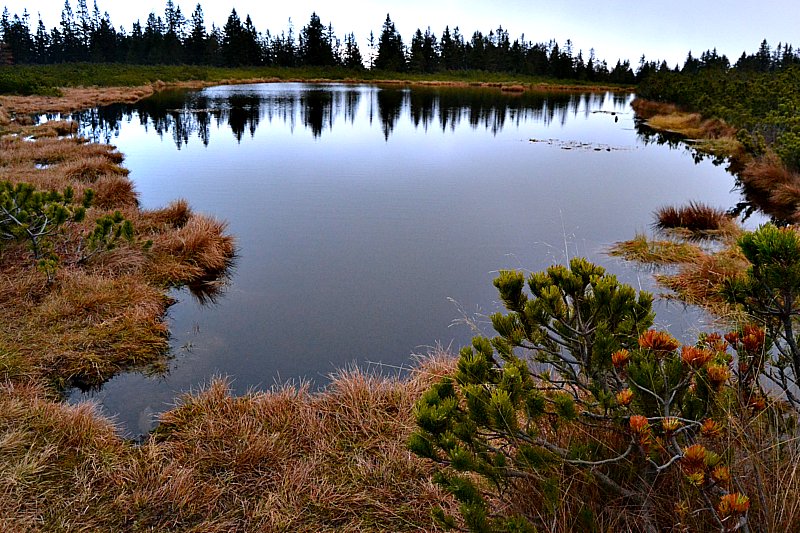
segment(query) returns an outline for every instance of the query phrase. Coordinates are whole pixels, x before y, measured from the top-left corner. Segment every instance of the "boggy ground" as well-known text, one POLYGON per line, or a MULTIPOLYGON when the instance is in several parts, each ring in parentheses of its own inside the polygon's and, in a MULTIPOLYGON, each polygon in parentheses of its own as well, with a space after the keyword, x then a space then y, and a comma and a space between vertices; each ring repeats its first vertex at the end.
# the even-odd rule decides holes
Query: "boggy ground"
MULTIPOLYGON (((355 371, 339 372, 325 391, 312 394, 303 383, 234 398, 223 379, 177 400, 176 408, 162 415, 160 427, 139 445, 120 438, 114 425, 90 404, 68 405, 59 401, 58 390, 73 383, 96 385, 118 372, 141 367, 157 368, 164 360, 168 333, 162 319, 169 302, 166 291, 171 286, 207 281, 223 273, 236 248, 223 223, 195 213, 181 200, 154 212, 140 209, 118 151, 71 137, 74 127, 66 122, 29 126, 22 111, 44 110, 33 103, 6 99, 0 112, 5 114, 0 141, 0 168, 4 180, 31 183, 42 189, 73 187, 79 198, 90 187, 97 195, 85 222, 69 224, 57 244, 62 263, 52 279, 35 268, 24 245, 5 245, 0 254, 0 311, 0 531, 436 531, 432 510, 441 505, 448 514, 458 514, 454 500, 431 481, 436 467, 409 452, 406 443, 415 424, 412 406, 433 381, 454 371, 455 359, 440 351, 405 378, 382 378, 355 371), (119 209, 135 226, 135 240, 83 263, 76 262, 75 247, 97 216, 119 209)), ((538 508, 545 531, 575 531, 576 517, 589 504, 611 530, 636 530, 636 510, 629 510, 625 501, 608 501, 586 473, 565 469, 557 479, 540 480, 556 491, 555 506, 538 508)), ((771 447, 748 437, 741 444, 747 466, 754 463, 779 498, 762 498, 758 517, 769 530, 796 523, 800 477, 783 462, 771 459, 771 447)), ((47 101, 47 110, 69 110, 106 101, 110 93, 88 89, 47 101)), ((510 486, 506 500, 525 508, 537 505, 528 486, 510 486)), ((140 98, 148 93, 124 88, 112 98, 140 98)), ((584 434, 561 427, 565 440, 586 438, 584 434)), ((671 516, 672 498, 665 496, 663 511, 671 516)))
POLYGON ((656 131, 680 135, 698 151, 728 159, 728 169, 736 176, 748 199, 765 213, 787 223, 800 223, 800 173, 789 169, 762 139, 755 139, 744 130, 738 130, 720 119, 705 117, 698 113, 690 113, 673 104, 650 101, 637 98, 631 103, 637 116, 646 125, 656 131))
POLYGON ((116 427, 90 404, 66 405, 59 393, 71 385, 98 386, 119 372, 135 369, 158 371, 168 352, 168 331, 162 317, 171 302, 166 292, 173 286, 211 283, 223 276, 235 254, 235 242, 221 221, 196 213, 181 199, 159 210, 141 210, 121 154, 112 147, 88 143, 74 136, 74 125, 63 121, 31 126, 25 112, 76 109, 82 106, 147 96, 148 90, 134 88, 108 92, 91 89, 66 90, 57 100, 3 100, 0 145, 1 180, 30 183, 40 190, 74 189, 79 200, 90 187, 96 195, 84 221, 65 223, 63 232, 50 237, 61 262, 53 275, 37 268, 25 243, 1 242, 0 265, 0 531, 226 531, 435 530, 430 511, 437 505, 453 507, 449 497, 431 482, 432 466, 409 452, 405 444, 413 425, 412 405, 434 378, 449 371, 453 361, 440 355, 406 379, 386 379, 342 371, 323 394, 312 394, 304 384, 234 398, 222 379, 178 401, 177 407, 163 415, 158 431, 138 445, 121 438, 116 427), (134 239, 82 262, 78 256, 79 245, 98 217, 119 210, 135 227, 134 239))

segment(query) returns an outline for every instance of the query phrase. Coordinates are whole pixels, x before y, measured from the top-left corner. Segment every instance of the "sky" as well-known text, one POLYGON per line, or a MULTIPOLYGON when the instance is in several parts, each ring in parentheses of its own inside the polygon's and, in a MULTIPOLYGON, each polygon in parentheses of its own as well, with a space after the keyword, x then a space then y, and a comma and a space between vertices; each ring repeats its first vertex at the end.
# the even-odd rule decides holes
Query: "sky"
MULTIPOLYGON (((331 23, 338 38, 353 31, 364 54, 370 30, 377 37, 388 12, 407 45, 416 29, 429 27, 439 37, 447 24, 451 29, 458 26, 467 39, 477 30, 485 34, 501 25, 509 32, 512 41, 524 34, 527 41, 544 42, 554 39, 562 45, 571 38, 574 54, 582 50, 586 59, 592 47, 598 58, 607 60, 613 66, 617 59, 628 59, 635 68, 643 53, 648 60, 666 60, 670 66, 683 62, 690 49, 696 57, 706 50, 715 48, 734 62, 743 52, 754 53, 763 39, 774 45, 788 42, 800 47, 800 27, 797 23, 800 10, 797 0, 669 0, 465 0, 351 0, 345 1, 295 0, 290 1, 238 0, 223 3, 216 0, 201 0, 207 27, 224 25, 233 7, 243 20, 249 13, 258 31, 278 34, 287 30, 290 17, 297 33, 307 22, 312 12, 316 12, 324 24, 331 23)), ((96 0, 101 12, 107 11, 115 27, 129 29, 137 19, 144 23, 150 11, 163 16, 166 0, 96 0)), ((39 13, 48 30, 58 24, 65 0, 0 0, 11 14, 21 14, 26 7, 31 15, 31 27, 34 32, 39 13)), ((188 19, 198 0, 172 0, 188 19)), ((74 10, 77 0, 69 0, 74 10)), ((86 0, 91 10, 94 0, 86 0)))

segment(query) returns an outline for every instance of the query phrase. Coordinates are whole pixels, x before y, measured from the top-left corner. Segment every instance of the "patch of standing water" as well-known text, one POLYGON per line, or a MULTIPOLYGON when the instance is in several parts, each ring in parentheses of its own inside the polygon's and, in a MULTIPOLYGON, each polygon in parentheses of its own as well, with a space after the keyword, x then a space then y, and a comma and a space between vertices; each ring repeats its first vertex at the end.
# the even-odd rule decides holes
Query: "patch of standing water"
MULTIPOLYGON (((174 293, 180 302, 169 310, 174 356, 165 375, 151 377, 138 373, 121 374, 95 393, 72 393, 70 401, 95 400, 132 435, 148 432, 158 414, 171 407, 182 392, 199 389, 215 376, 228 376, 236 394, 290 380, 310 380, 323 387, 333 371, 354 364, 391 375, 413 365, 411 353, 424 353, 436 343, 458 350, 474 333, 459 321, 465 309, 491 335, 485 317, 501 308, 492 281, 499 269, 512 268, 538 271, 573 256, 586 256, 638 289, 656 290, 650 274, 605 254, 611 244, 648 230, 654 209, 695 200, 728 209, 741 200, 730 175, 707 160, 696 163, 689 150, 656 145, 636 136, 627 94, 507 94, 500 91, 442 88, 404 89, 357 85, 280 84, 215 87, 198 92, 162 94, 134 105, 110 106, 79 117, 84 135, 119 146, 145 208, 156 208, 185 197, 194 209, 227 220, 241 250, 226 290, 211 306, 198 303, 185 289, 174 293), (565 151, 561 143, 590 148, 565 151), (531 143, 530 139, 554 139, 558 142, 531 143)), ((707 315, 674 303, 657 303, 657 323, 687 341, 710 325, 707 315)))

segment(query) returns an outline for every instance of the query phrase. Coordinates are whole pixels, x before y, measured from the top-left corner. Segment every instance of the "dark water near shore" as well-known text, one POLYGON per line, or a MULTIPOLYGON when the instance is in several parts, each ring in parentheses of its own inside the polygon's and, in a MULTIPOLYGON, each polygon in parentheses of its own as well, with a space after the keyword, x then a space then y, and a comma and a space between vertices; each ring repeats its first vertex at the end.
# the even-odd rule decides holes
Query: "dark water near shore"
MULTIPOLYGON (((576 255, 586 256, 638 288, 654 289, 650 275, 605 254, 609 244, 648 230, 656 207, 696 200, 728 209, 741 200, 731 176, 708 160, 697 163, 689 150, 654 144, 636 132, 628 95, 505 94, 495 90, 407 89, 341 85, 267 84, 219 87, 191 93, 166 93, 132 106, 113 106, 80 114, 84 134, 120 147, 144 208, 161 207, 178 198, 186 198, 195 210, 227 220, 241 250, 226 291, 211 305, 202 305, 185 290, 174 293, 179 301, 169 312, 174 357, 166 375, 153 377, 132 373, 119 376, 94 393, 72 393, 71 402, 92 398, 134 435, 151 429, 156 414, 169 408, 182 391, 195 390, 217 375, 229 376, 235 392, 267 388, 279 381, 307 379, 322 387, 332 371, 353 364, 391 374, 412 364, 411 353, 424 353, 437 342, 456 349, 471 338, 471 329, 458 322, 463 313, 476 318, 488 335, 490 328, 481 317, 499 309, 492 280, 499 268, 538 270, 576 255)), ((656 322, 687 338, 703 327, 703 314, 661 302, 656 322)))

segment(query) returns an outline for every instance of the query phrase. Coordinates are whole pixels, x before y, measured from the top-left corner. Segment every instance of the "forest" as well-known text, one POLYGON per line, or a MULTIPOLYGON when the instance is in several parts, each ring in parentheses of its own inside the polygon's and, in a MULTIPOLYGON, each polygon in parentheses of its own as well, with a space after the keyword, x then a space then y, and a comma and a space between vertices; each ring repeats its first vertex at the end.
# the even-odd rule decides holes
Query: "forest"
POLYGON ((416 30, 407 46, 388 13, 378 33, 370 32, 367 51, 361 50, 353 33, 338 37, 331 24, 324 24, 316 13, 312 13, 307 23, 297 33, 290 21, 288 28, 279 34, 259 31, 248 14, 243 18, 233 9, 222 27, 206 23, 202 7, 199 3, 188 17, 171 0, 167 0, 163 15, 151 12, 143 23, 137 19, 128 30, 115 27, 107 12, 102 12, 96 1, 90 10, 86 0, 78 0, 74 11, 67 0, 57 27, 48 30, 40 17, 34 27, 29 13, 11 14, 5 8, 0 23, 2 38, 0 64, 48 64, 74 62, 144 64, 176 64, 222 66, 339 66, 344 68, 423 73, 469 70, 515 73, 566 79, 632 84, 637 80, 629 61, 617 61, 612 67, 593 52, 574 51, 571 41, 560 44, 553 40, 534 43, 522 37, 513 39, 502 26, 485 33, 476 30, 469 36, 456 27, 446 27, 438 37, 430 28, 416 30))
POLYGON ((800 57, 790 44, 779 45, 772 49, 765 39, 755 54, 744 54, 732 66, 725 56, 718 56, 715 51, 704 53, 698 60, 689 55, 681 71, 656 71, 644 76, 636 91, 641 98, 674 104, 707 117, 716 117, 739 129, 736 137, 752 155, 761 156, 770 146, 790 170, 800 171, 800 93, 797 89, 800 85, 800 57))

